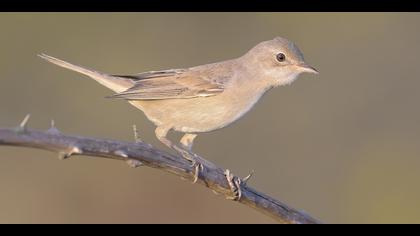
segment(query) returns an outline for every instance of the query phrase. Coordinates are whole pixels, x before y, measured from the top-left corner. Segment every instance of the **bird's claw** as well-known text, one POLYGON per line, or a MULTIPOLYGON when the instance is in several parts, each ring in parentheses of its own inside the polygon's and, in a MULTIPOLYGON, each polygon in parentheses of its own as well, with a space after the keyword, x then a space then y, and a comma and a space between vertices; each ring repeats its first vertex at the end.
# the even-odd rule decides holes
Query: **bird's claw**
POLYGON ((230 171, 229 169, 226 169, 224 174, 225 174, 227 180, 232 193, 233 193, 233 196, 230 196, 226 198, 230 200, 238 201, 241 199, 242 195, 242 186, 246 185, 247 181, 253 176, 254 172, 253 170, 251 171, 249 175, 242 179, 233 175, 230 171))
MULTIPOLYGON (((238 201, 241 199, 242 195, 241 184, 242 186, 242 179, 239 178, 233 175, 230 171, 231 170, 226 169, 224 175, 225 173, 226 178, 232 193, 233 193, 233 196, 228 196, 227 199, 231 200, 238 201)), ((249 177, 248 178, 249 180, 249 177)))
POLYGON ((183 157, 185 158, 191 162, 191 166, 194 171, 194 174, 193 183, 196 183, 198 180, 200 172, 204 170, 204 168, 203 164, 198 161, 198 158, 195 153, 185 152, 186 155, 183 157))
POLYGON ((204 170, 204 168, 203 164, 200 163, 196 161, 192 164, 192 168, 194 168, 194 176, 193 183, 195 183, 199 180, 198 179, 200 172, 204 170))
POLYGON ((194 172, 192 173, 194 174, 193 183, 196 183, 198 180, 200 172, 204 170, 204 166, 203 164, 199 162, 199 158, 197 155, 197 154, 187 151, 183 149, 179 149, 176 151, 180 152, 182 156, 186 159, 191 162, 191 166, 194 172))

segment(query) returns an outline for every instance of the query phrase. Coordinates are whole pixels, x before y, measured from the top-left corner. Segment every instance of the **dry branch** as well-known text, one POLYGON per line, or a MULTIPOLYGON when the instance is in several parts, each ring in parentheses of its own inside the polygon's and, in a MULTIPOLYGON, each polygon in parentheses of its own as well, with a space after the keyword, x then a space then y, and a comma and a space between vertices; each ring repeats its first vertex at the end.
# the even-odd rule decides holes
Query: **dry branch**
MULTIPOLYGON (((26 128, 29 117, 28 115, 18 128, 6 128, 0 129, 0 145, 7 145, 36 148, 41 149, 48 150, 59 153, 60 158, 66 158, 76 155, 94 156, 126 161, 131 166, 136 167, 142 165, 160 169, 174 174, 183 178, 192 179, 194 175, 190 163, 183 158, 168 153, 154 148, 149 144, 143 142, 138 139, 134 143, 119 141, 73 136, 62 134, 54 127, 53 121, 52 126, 48 131, 39 131, 26 128)), ((282 223, 295 223, 299 224, 314 223, 319 223, 317 220, 302 212, 296 210, 279 201, 252 188, 246 185, 246 181, 242 181, 241 188, 241 198, 237 201, 259 211, 269 216, 282 223)), ((233 196, 228 182, 225 175, 225 171, 210 162, 204 161, 204 171, 200 172, 198 183, 203 185, 218 193, 223 195, 228 198, 233 196)))

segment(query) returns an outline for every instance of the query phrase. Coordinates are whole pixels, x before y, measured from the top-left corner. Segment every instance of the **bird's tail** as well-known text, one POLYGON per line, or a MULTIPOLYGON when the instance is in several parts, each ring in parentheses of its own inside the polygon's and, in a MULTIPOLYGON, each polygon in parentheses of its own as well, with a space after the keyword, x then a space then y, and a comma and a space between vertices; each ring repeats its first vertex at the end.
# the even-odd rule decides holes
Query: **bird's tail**
POLYGON ((104 86, 118 93, 124 91, 133 85, 133 81, 128 79, 117 77, 86 68, 76 65, 70 63, 53 57, 45 54, 39 54, 38 56, 52 63, 57 65, 80 73, 88 76, 104 86))

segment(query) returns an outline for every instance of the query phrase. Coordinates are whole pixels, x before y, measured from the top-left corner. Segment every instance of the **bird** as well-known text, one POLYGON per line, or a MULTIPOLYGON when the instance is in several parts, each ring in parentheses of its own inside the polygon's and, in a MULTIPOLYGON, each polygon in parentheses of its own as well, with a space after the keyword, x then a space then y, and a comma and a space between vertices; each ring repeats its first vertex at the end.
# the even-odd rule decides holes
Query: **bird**
POLYGON ((305 73, 319 74, 317 70, 306 62, 302 53, 292 41, 282 37, 276 37, 273 39, 260 42, 242 55, 236 58, 219 62, 185 68, 151 71, 128 75, 116 75, 101 72, 64 61, 45 54, 39 54, 40 57, 54 64, 86 75, 114 92, 109 98, 126 100, 132 105, 141 110, 149 120, 156 125, 155 134, 159 141, 191 162, 194 172, 194 184, 199 176, 199 172, 203 170, 202 159, 192 151, 193 143, 198 134, 221 129, 233 123, 249 112, 265 93, 272 88, 290 84, 297 79, 300 74, 305 73), (168 139, 167 135, 172 130, 184 133, 179 145, 168 139))

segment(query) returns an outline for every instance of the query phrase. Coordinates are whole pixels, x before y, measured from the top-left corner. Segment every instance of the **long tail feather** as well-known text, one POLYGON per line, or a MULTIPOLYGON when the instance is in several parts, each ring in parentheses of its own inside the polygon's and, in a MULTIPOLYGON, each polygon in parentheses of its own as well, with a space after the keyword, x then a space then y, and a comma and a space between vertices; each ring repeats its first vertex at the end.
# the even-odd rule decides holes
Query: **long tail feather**
POLYGON ((48 55, 42 53, 38 55, 40 57, 52 63, 57 65, 80 73, 88 76, 104 86, 116 92, 122 92, 130 87, 134 84, 133 80, 128 79, 114 76, 93 70, 83 67, 76 65, 70 63, 48 55))

